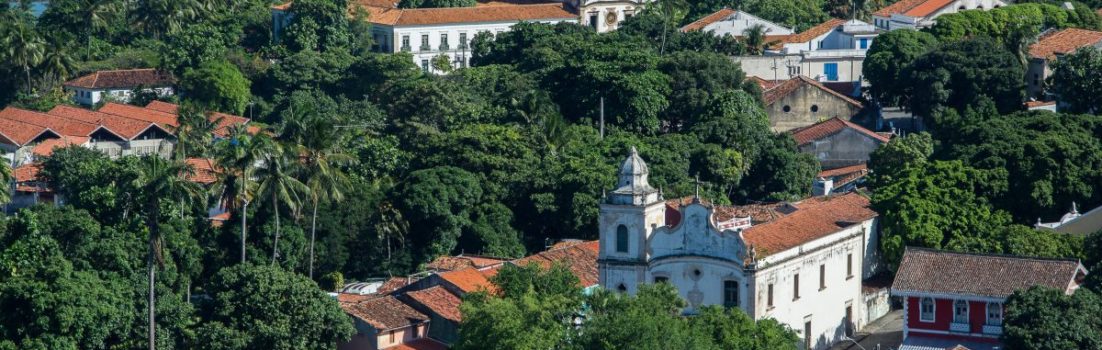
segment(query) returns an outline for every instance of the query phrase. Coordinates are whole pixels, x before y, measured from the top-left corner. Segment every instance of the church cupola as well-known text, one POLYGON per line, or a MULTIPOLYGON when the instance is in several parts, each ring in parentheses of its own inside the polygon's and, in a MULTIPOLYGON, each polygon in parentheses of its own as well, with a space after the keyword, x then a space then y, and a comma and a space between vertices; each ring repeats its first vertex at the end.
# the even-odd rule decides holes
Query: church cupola
POLYGON ((637 150, 633 145, 628 156, 622 163, 619 170, 617 187, 608 197, 608 203, 612 204, 627 205, 646 205, 661 200, 658 190, 649 185, 648 180, 649 171, 645 162, 639 155, 637 150))

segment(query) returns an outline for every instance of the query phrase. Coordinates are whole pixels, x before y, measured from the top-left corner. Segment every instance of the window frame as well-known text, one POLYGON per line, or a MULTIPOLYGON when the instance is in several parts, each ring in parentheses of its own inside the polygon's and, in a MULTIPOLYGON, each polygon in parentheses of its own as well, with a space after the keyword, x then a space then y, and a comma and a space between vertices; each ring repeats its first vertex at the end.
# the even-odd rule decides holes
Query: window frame
POLYGON ((730 308, 737 308, 741 306, 740 294, 740 288, 738 280, 724 280, 723 287, 723 303, 725 307, 730 308), (733 300, 731 299, 732 295, 732 288, 733 290, 733 300))
POLYGON ((797 300, 800 298, 799 289, 799 275, 798 273, 793 275, 793 296, 794 294, 793 300, 797 300))
POLYGON ((986 302, 985 325, 998 326, 1003 326, 1003 314, 1004 312, 1002 303, 996 302, 986 302), (997 311, 998 316, 995 318, 992 317, 992 311, 993 305, 997 311), (994 319, 998 320, 994 323, 992 322, 993 318, 994 319))
POLYGON ((919 301, 919 320, 923 322, 934 322, 936 319, 936 314, 937 304, 935 299, 931 297, 921 297, 919 301), (930 309, 929 314, 929 318, 924 317, 928 314, 924 311, 925 301, 929 301, 930 309))
POLYGON ((851 279, 853 276, 853 254, 848 252, 847 257, 847 275, 846 280, 851 279))
POLYGON ((952 323, 970 323, 970 303, 967 301, 962 299, 958 299, 953 302, 953 316, 952 323), (960 305, 964 305, 963 312, 963 320, 958 319, 958 309, 960 305))
POLYGON ((769 283, 767 287, 767 308, 773 308, 774 306, 774 284, 770 283, 769 283))
POLYGON ((627 225, 619 224, 616 230, 615 243, 615 248, 617 253, 628 253, 630 249, 629 248, 630 243, 629 240, 627 225))
POLYGON ((826 288, 826 273, 825 264, 820 264, 820 287, 819 291, 827 289, 826 288))

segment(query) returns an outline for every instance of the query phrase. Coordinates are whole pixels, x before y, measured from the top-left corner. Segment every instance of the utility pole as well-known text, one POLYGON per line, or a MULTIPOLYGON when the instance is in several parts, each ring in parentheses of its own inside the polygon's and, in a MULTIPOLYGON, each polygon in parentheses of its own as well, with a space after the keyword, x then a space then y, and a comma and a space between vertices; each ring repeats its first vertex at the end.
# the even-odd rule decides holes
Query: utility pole
POLYGON ((600 136, 603 141, 604 133, 605 135, 604 128, 604 123, 605 125, 604 119, 605 115, 604 114, 604 99, 602 96, 600 99, 600 119, 599 124, 600 136))

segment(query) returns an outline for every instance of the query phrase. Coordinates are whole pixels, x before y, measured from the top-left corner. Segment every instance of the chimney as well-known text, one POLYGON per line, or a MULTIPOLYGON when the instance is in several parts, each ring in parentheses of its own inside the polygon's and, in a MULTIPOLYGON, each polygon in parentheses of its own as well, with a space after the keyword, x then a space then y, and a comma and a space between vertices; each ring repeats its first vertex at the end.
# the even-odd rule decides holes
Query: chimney
POLYGON ((814 180, 813 184, 812 193, 813 196, 823 196, 830 195, 833 189, 833 180, 823 177, 819 177, 814 180))

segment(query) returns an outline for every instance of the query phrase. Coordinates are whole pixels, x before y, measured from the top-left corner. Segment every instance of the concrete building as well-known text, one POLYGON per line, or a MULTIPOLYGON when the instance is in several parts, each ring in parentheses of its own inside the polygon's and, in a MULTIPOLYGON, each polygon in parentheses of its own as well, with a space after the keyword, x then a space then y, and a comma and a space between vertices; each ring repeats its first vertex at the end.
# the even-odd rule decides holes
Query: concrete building
POLYGON ((819 122, 834 118, 839 118, 847 120, 861 112, 864 107, 861 103, 843 94, 828 88, 819 82, 804 76, 797 76, 782 82, 772 82, 768 88, 763 87, 763 97, 766 112, 769 116, 771 126, 775 132, 783 132, 798 128, 808 127, 819 122))
POLYGON ((649 186, 647 165, 633 148, 621 166, 616 188, 602 201, 599 219, 600 240, 599 281, 605 289, 634 294, 640 285, 650 283, 671 283, 688 303, 687 313, 691 314, 704 305, 719 305, 741 309, 754 319, 773 318, 796 329, 804 349, 826 349, 869 321, 861 282, 880 271, 878 247, 877 214, 868 208, 868 199, 858 194, 815 198, 777 206, 768 222, 755 224, 755 217, 731 217, 730 212, 694 196, 689 204, 670 208, 659 190, 649 186))
POLYGON ((854 19, 848 20, 832 19, 797 34, 791 35, 783 38, 769 49, 780 54, 789 54, 808 51, 812 52, 819 51, 835 51, 839 50, 848 51, 856 50, 862 52, 867 51, 875 38, 881 31, 871 24, 854 19))
POLYGON ((906 29, 920 29, 932 26, 936 23, 936 18, 945 14, 955 13, 966 10, 989 10, 1007 5, 1002 0, 900 0, 873 13, 873 23, 876 27, 887 30, 906 29))
POLYGON ((772 43, 764 55, 741 56, 733 57, 747 75, 776 81, 806 76, 821 82, 834 83, 849 82, 859 86, 863 84, 863 61, 875 38, 882 31, 869 24, 856 20, 833 19, 800 33, 767 38, 772 43))
POLYGON ((1076 260, 1066 260, 998 255, 969 254, 908 247, 904 253, 891 288, 892 295, 904 299, 904 340, 900 350, 956 349, 991 350, 1004 348, 998 339, 1003 332, 1004 302, 1015 291, 1041 285, 1063 291, 1069 295, 1075 292, 1083 282, 1088 271, 1076 260))
POLYGON ((827 170, 864 164, 868 162, 870 154, 882 145, 890 141, 890 136, 877 133, 841 118, 836 117, 806 127, 792 130, 791 134, 796 141, 798 148, 801 152, 811 154, 820 162, 821 169, 827 170))
POLYGON ((124 103, 129 102, 134 91, 138 89, 154 93, 159 97, 174 95, 175 78, 169 73, 153 69, 126 69, 119 70, 98 71, 69 81, 64 84, 64 89, 73 93, 73 101, 78 104, 92 106, 104 101, 115 101, 124 103))
POLYGON ((1052 100, 1046 93, 1046 81, 1052 74, 1051 66, 1059 57, 1072 53, 1081 48, 1089 47, 1102 48, 1102 32, 1075 28, 1070 28, 1051 32, 1041 35, 1035 43, 1031 45, 1028 52, 1029 56, 1026 79, 1028 96, 1044 101, 1052 100))
POLYGON ((720 10, 682 27, 680 30, 684 32, 699 31, 708 32, 720 37, 729 35, 733 37, 742 37, 747 29, 757 26, 761 26, 764 31, 766 42, 770 42, 795 33, 792 29, 760 18, 751 14, 741 11, 725 8, 720 10))

